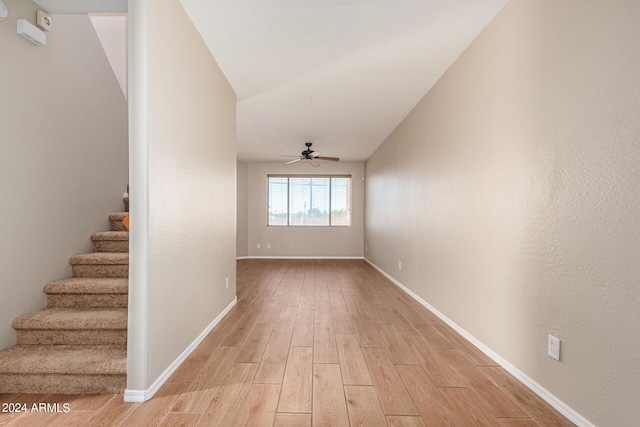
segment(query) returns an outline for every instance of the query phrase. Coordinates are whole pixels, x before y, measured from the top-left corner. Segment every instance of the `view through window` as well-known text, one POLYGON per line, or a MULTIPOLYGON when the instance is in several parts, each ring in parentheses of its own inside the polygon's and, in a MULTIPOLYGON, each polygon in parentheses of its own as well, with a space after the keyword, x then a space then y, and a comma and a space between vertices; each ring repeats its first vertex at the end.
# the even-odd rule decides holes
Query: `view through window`
POLYGON ((268 175, 268 216, 267 225, 272 226, 351 226, 351 175, 301 176, 268 175))

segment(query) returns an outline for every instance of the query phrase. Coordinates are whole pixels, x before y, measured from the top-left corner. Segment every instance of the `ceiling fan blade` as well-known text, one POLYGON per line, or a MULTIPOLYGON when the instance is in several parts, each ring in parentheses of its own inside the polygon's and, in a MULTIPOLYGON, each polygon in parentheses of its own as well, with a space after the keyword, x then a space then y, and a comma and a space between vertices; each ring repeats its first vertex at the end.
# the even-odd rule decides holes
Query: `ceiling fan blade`
POLYGON ((320 163, 312 159, 308 159, 308 161, 313 167, 317 167, 320 166, 320 163))
POLYGON ((281 154, 282 157, 298 157, 299 159, 300 155, 299 154, 297 155, 291 155, 281 154))
POLYGON ((320 157, 322 154, 319 152, 315 152, 315 151, 310 154, 311 157, 316 158, 320 157))
POLYGON ((336 157, 331 157, 319 156, 315 158, 322 160, 335 161, 339 161, 340 159, 336 157))
POLYGON ((285 165, 291 164, 299 161, 303 159, 299 158, 298 159, 292 160, 288 162, 285 163, 285 165))

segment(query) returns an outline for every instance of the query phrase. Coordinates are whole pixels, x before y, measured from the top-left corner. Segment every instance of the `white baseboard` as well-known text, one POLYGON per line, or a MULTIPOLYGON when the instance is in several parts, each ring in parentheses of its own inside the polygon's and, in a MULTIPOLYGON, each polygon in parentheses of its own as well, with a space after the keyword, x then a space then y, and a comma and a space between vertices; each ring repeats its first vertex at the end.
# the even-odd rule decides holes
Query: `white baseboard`
POLYGON ((579 427, 595 427, 595 426, 528 376, 492 350, 420 297, 370 260, 366 258, 363 259, 397 286, 434 314, 490 358, 515 377, 531 390, 579 427))
POLYGON ((133 390, 127 389, 124 393, 124 402, 143 402, 152 398, 159 389, 192 352, 193 352, 202 341, 209 333, 226 315, 237 303, 237 296, 205 329, 181 354, 156 380, 147 390, 133 390))

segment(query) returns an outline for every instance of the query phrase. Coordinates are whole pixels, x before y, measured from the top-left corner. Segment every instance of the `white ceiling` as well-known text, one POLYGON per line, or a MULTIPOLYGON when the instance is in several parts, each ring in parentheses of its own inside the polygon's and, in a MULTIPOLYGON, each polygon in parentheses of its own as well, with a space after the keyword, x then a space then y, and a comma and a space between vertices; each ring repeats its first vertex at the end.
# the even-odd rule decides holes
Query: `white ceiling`
MULTIPOLYGON (((237 143, 238 159, 246 161, 283 161, 281 154, 299 154, 304 148, 304 141, 314 142, 312 148, 324 155, 340 157, 344 161, 363 161, 368 158, 509 0, 181 0, 237 95, 237 143)), ((75 7, 76 13, 99 12, 98 8, 112 7, 124 0, 34 0, 46 10, 56 13, 68 13, 75 7), (90 3, 93 10, 82 10, 90 3)))
POLYGON ((265 161, 282 160, 281 154, 298 154, 303 150, 305 141, 314 142, 313 148, 325 155, 352 161, 366 160, 428 91, 445 71, 505 5, 506 0, 181 0, 237 95, 237 141, 238 159, 248 161, 265 161))

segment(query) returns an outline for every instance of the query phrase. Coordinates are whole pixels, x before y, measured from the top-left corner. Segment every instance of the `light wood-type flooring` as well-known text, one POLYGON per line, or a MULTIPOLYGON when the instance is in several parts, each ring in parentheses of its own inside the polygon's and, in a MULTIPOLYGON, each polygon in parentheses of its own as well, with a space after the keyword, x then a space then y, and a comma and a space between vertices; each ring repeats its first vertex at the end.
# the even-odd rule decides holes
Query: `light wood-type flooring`
POLYGON ((423 307, 362 260, 238 260, 237 283, 238 303, 169 379, 152 399, 143 403, 124 403, 122 395, 0 395, 0 402, 25 403, 30 411, 33 403, 68 404, 70 412, 0 413, 0 426, 207 426, 368 426, 489 426, 504 427, 573 426, 569 421, 423 307))

